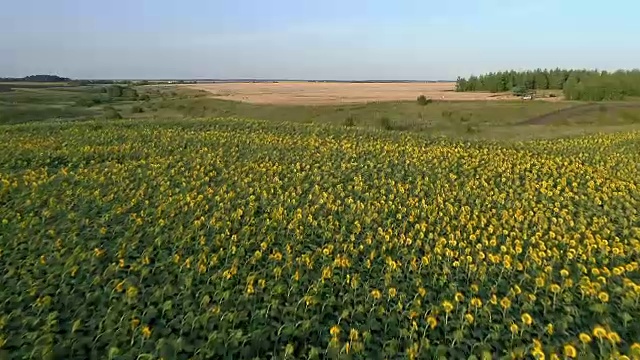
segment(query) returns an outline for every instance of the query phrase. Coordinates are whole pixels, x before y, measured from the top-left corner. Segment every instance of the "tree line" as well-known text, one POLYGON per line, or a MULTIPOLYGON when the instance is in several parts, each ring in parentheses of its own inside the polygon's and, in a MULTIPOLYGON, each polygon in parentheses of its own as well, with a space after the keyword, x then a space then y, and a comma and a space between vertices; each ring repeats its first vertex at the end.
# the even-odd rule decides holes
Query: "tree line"
POLYGON ((459 77, 456 82, 456 91, 462 92, 471 91, 480 91, 499 92, 512 91, 517 94, 526 91, 554 89, 563 91, 565 98, 569 100, 584 100, 591 101, 614 100, 621 100, 629 96, 640 96, 640 70, 620 70, 612 72, 593 70, 549 69, 538 69, 527 71, 511 71, 495 72, 467 78, 459 77))
POLYGON ((0 78, 0 82, 67 82, 71 80, 71 79, 65 77, 61 77, 56 75, 30 75, 25 77, 19 78, 0 78))

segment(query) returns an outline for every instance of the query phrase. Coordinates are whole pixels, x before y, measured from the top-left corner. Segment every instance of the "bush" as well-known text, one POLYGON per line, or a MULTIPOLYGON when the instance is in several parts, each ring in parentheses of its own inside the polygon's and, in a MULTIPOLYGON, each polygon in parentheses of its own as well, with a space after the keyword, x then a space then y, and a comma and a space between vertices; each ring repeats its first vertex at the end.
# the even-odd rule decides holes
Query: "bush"
POLYGON ((77 101, 76 100, 75 106, 84 107, 90 107, 94 105, 94 101, 93 103, 92 99, 84 98, 77 101))
POLYGON ((383 129, 388 130, 393 130, 393 125, 391 121, 388 117, 384 116, 380 118, 380 124, 383 129))
POLYGON ((122 97, 128 99, 132 100, 136 100, 138 98, 138 94, 137 92, 134 88, 128 87, 123 89, 122 90, 122 97))
POLYGON ((347 127, 354 127, 355 125, 355 117, 352 115, 350 115, 346 117, 344 121, 344 126, 347 127))
POLYGON ((123 94, 123 89, 121 86, 117 85, 112 85, 107 88, 107 93, 109 97, 114 98, 121 97, 123 94))
POLYGON ((517 86, 512 88, 512 94, 515 96, 520 96, 518 97, 524 96, 528 94, 528 91, 526 87, 521 86, 517 86))
POLYGON ((461 114, 459 120, 462 123, 466 123, 470 121, 472 117, 472 115, 470 114, 461 114))
POLYGON ((108 106, 104 108, 104 110, 103 117, 108 120, 115 119, 122 119, 122 117, 118 111, 114 108, 110 106, 108 106))
POLYGON ((76 101, 75 105, 78 106, 87 107, 91 107, 103 103, 103 99, 101 97, 97 96, 96 97, 90 98, 84 98, 77 101, 76 101))
POLYGON ((419 95, 421 96, 418 96, 417 101, 419 105, 425 106, 431 103, 433 99, 427 98, 423 95, 419 95))

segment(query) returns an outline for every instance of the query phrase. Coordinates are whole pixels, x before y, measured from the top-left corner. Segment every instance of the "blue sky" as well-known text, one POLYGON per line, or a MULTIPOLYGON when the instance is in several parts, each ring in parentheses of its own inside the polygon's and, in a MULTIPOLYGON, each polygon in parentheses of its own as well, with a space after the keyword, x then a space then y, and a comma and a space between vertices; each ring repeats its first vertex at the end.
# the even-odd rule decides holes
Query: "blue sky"
POLYGON ((640 23, 637 19, 640 3, 630 0, 610 0, 606 2, 587 0, 454 0, 436 1, 420 0, 371 1, 359 0, 108 0, 0 0, 0 76, 21 76, 38 73, 52 73, 75 78, 287 78, 310 79, 448 79, 502 69, 524 69, 542 67, 598 68, 603 69, 632 68, 640 66, 640 23))

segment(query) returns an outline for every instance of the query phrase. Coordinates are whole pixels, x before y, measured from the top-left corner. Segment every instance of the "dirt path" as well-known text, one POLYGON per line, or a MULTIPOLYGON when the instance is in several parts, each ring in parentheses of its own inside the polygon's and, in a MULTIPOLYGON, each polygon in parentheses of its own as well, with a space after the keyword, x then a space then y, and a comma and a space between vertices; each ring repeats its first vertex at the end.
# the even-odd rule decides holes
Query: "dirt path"
POLYGON ((583 115, 587 113, 601 111, 606 111, 625 108, 640 108, 640 103, 591 103, 587 104, 583 104, 563 109, 558 110, 539 116, 528 119, 522 122, 522 124, 535 125, 541 125, 548 124, 564 120, 572 116, 583 115))

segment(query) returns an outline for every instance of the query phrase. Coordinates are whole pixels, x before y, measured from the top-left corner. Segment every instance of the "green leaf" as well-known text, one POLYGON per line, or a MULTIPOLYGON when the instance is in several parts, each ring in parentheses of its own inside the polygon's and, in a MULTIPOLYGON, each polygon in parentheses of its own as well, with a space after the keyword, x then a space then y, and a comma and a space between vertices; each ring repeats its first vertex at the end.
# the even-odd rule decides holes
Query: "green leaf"
POLYGON ((163 312, 167 312, 171 310, 172 310, 173 306, 173 302, 170 300, 168 300, 164 302, 162 306, 162 310, 163 312))
POLYGON ((75 321, 72 326, 72 333, 74 333, 82 327, 82 323, 79 319, 75 321))
POLYGON ((110 347, 108 353, 108 358, 111 360, 115 358, 120 355, 120 349, 116 347, 110 347))
POLYGON ((589 307, 589 310, 596 313, 601 314, 605 313, 607 310, 607 306, 604 304, 594 304, 589 307))

